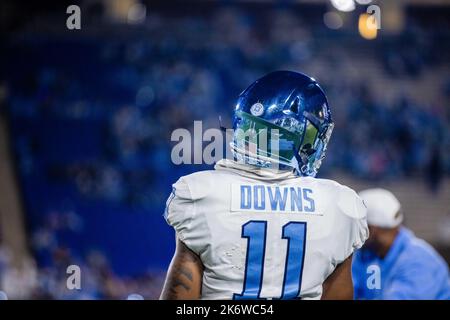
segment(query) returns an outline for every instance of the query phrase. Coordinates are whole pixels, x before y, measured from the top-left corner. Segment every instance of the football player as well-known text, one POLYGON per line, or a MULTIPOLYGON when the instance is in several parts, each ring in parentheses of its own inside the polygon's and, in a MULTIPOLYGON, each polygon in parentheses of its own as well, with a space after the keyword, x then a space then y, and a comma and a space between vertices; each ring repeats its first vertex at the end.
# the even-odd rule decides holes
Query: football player
POLYGON ((351 273, 352 253, 362 246, 368 236, 365 205, 353 190, 334 181, 314 178, 322 162, 334 126, 325 93, 314 79, 297 72, 277 71, 260 78, 240 94, 234 112, 233 126, 234 134, 231 147, 235 159, 223 159, 216 163, 214 170, 198 172, 181 178, 173 185, 173 191, 166 204, 165 219, 176 231, 177 239, 176 250, 168 272, 161 299, 353 299, 353 290, 351 273), (267 137, 268 143, 262 139, 252 139, 251 136, 267 137))

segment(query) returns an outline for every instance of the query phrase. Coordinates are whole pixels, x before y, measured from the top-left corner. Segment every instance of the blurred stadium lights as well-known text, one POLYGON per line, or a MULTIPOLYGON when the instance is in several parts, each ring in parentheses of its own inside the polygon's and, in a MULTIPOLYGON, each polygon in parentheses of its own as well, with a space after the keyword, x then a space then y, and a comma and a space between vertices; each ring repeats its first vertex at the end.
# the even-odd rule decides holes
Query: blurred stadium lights
POLYGON ((324 24, 329 28, 335 30, 340 29, 343 25, 343 20, 339 13, 332 11, 328 11, 330 12, 326 12, 323 17, 324 24))
POLYGON ((146 7, 141 1, 137 0, 104 0, 103 3, 106 9, 107 14, 112 20, 120 22, 126 22, 132 24, 138 24, 144 22, 146 17, 146 7))
POLYGON ((371 0, 356 0, 357 3, 361 5, 366 5, 371 3, 373 1, 371 0))
POLYGON ((145 21, 146 15, 146 6, 141 3, 137 2, 130 7, 128 11, 128 15, 127 17, 128 23, 133 24, 137 24, 142 23, 145 21))
POLYGON ((376 21, 373 20, 375 19, 373 16, 366 13, 364 13, 359 16, 358 25, 358 29, 360 34, 364 39, 371 40, 376 39, 377 35, 376 21))
POLYGON ((332 5, 338 10, 340 11, 347 12, 353 11, 355 8, 355 4, 354 0, 330 0, 332 5))

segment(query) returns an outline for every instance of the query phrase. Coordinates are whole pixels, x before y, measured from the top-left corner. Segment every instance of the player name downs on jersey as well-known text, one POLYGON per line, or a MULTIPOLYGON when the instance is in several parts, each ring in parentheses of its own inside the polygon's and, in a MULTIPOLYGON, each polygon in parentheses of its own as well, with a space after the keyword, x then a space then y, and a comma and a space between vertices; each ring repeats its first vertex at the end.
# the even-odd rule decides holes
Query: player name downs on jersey
POLYGON ((253 184, 232 184, 231 203, 231 211, 248 212, 264 212, 297 213, 316 214, 316 207, 314 197, 314 191, 309 188, 303 188, 296 185, 285 185, 281 186, 275 185, 253 184))

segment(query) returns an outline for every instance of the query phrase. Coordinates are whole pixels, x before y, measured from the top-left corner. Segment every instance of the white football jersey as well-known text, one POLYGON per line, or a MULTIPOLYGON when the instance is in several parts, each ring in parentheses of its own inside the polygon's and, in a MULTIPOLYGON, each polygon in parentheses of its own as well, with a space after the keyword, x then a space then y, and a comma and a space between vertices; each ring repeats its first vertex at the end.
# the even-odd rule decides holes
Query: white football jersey
POLYGON ((295 298, 310 299, 320 299, 322 292, 322 284, 338 265, 364 244, 368 236, 365 205, 353 190, 330 180, 296 176, 290 172, 279 172, 238 164, 229 160, 221 160, 216 165, 215 170, 198 172, 181 178, 173 185, 173 191, 167 202, 165 216, 169 224, 174 227, 180 240, 201 258, 204 268, 202 291, 202 299, 291 299, 295 298))

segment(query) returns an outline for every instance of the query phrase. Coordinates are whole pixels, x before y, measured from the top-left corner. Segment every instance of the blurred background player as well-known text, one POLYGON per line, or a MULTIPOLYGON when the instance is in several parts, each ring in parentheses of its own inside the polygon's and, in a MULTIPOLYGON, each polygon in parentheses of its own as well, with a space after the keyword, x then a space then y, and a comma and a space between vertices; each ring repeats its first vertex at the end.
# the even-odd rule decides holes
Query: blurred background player
POLYGON ((368 208, 367 217, 370 235, 363 248, 354 255, 353 268, 353 278, 355 289, 355 298, 360 299, 450 299, 450 282, 448 266, 442 257, 425 241, 416 237, 413 232, 402 225, 403 217, 400 203, 390 191, 383 189, 368 189, 358 193, 368 208), (373 268, 374 264, 380 268, 373 268))

